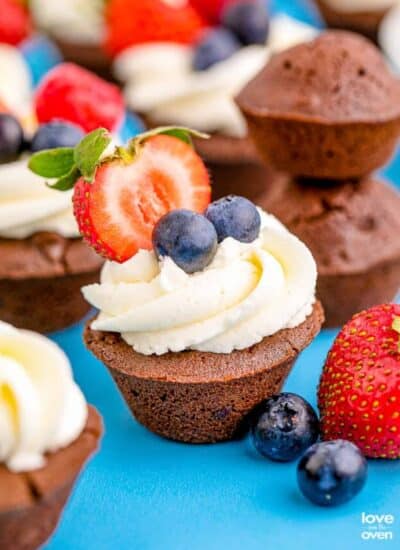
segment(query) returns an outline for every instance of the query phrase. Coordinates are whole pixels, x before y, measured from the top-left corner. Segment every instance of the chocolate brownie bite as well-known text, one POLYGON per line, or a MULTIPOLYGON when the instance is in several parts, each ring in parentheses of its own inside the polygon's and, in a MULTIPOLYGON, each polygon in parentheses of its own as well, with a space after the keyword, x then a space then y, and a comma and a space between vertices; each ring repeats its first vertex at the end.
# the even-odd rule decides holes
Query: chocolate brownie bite
POLYGON ((150 430, 166 438, 191 443, 210 443, 231 439, 240 433, 247 416, 262 400, 280 391, 300 351, 309 345, 318 333, 323 322, 323 309, 317 301, 311 313, 300 326, 281 331, 244 350, 235 351, 229 354, 219 354, 195 351, 146 356, 136 352, 118 334, 93 330, 87 324, 84 337, 87 348, 106 365, 117 384, 136 419, 150 430))
POLYGON ((97 282, 103 260, 90 249, 81 239, 67 238, 55 233, 41 232, 24 239, 10 239, 0 238, 0 319, 17 327, 45 333, 63 329, 79 321, 91 308, 82 296, 80 290, 83 285, 97 282))
POLYGON ((75 484, 80 472, 93 453, 97 450, 100 438, 103 431, 101 417, 93 407, 89 407, 89 416, 85 427, 78 439, 66 448, 47 456, 47 463, 44 468, 30 472, 16 473, 9 470, 4 465, 0 465, 0 548, 14 550, 35 550, 43 545, 56 529, 61 515, 75 484))
POLYGON ((302 182, 283 175, 277 184, 273 186, 264 206, 270 211, 309 247, 317 262, 319 276, 317 286, 317 295, 323 304, 328 328, 341 326, 355 313, 380 303, 391 302, 400 288, 400 241, 397 237, 400 231, 400 194, 388 184, 371 177, 356 181, 349 180, 339 185, 327 182, 302 182))
POLYGON ((368 1, 365 8, 361 9, 359 2, 358 9, 352 9, 352 3, 344 0, 338 2, 334 0, 316 0, 317 5, 328 26, 332 28, 347 30, 360 33, 373 40, 376 41, 380 24, 388 11, 396 3, 395 0, 389 0, 376 9, 371 9, 371 6, 368 6, 368 1))
POLYGON ((311 42, 299 45, 273 57, 265 67, 244 89, 237 98, 237 102, 247 120, 250 133, 260 153, 268 165, 295 176, 338 180, 363 177, 386 163, 392 154, 400 133, 400 83, 390 72, 379 50, 364 37, 344 31, 327 31, 311 42))

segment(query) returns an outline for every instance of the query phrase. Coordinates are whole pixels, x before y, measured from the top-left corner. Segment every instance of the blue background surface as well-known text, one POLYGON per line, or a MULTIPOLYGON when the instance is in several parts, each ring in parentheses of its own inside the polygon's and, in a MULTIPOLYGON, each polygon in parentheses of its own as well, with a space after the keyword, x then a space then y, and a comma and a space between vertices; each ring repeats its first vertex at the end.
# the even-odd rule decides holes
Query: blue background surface
MULTIPOLYGON (((329 510, 315 507, 302 498, 297 488, 294 464, 275 464, 260 458, 252 449, 248 440, 211 446, 190 446, 166 441, 148 432, 133 420, 106 369, 84 349, 81 339, 82 325, 53 336, 66 351, 72 362, 76 378, 88 398, 104 415, 106 431, 101 451, 85 470, 65 511, 60 527, 48 546, 48 550, 175 550, 270 549, 277 547, 282 550, 311 550, 322 547, 326 550, 355 550, 367 548, 400 548, 400 462, 370 461, 369 479, 365 489, 354 501, 340 508, 329 510), (362 541, 361 534, 365 528, 361 524, 361 512, 396 515, 392 541, 362 541)), ((316 387, 324 359, 335 335, 334 331, 324 331, 301 356, 284 388, 299 393, 315 405, 316 387)), ((285 5, 287 11, 308 21, 317 21, 300 1, 277 2, 285 5)), ((400 181, 400 155, 384 173, 394 181, 400 181)))

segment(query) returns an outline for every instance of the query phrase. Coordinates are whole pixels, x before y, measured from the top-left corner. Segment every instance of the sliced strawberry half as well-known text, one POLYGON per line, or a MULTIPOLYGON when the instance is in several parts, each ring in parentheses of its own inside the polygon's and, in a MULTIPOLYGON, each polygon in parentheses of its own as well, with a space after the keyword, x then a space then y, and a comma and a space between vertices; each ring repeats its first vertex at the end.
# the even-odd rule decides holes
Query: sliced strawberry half
POLYGON ((81 232, 90 245, 100 254, 114 261, 123 262, 130 258, 140 249, 152 249, 152 231, 158 220, 169 211, 178 208, 186 208, 202 213, 210 202, 211 192, 209 175, 203 162, 190 145, 175 137, 168 135, 156 135, 144 141, 132 162, 117 158, 98 167, 94 181, 90 183, 81 178, 76 184, 73 198, 75 215, 81 232))

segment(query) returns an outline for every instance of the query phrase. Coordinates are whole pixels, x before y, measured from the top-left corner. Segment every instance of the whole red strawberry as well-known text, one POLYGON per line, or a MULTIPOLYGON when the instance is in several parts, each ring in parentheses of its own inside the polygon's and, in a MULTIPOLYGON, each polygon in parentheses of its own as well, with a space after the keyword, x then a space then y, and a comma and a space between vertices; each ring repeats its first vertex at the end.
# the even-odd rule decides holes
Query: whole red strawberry
POLYGON ((115 55, 130 46, 143 43, 169 41, 167 42, 190 43, 195 41, 205 24, 198 12, 188 3, 175 0, 110 0, 107 5, 106 14, 108 33, 105 46, 110 55, 115 55))
POLYGON ((321 416, 322 435, 325 440, 346 439, 355 442, 367 457, 396 459, 400 457, 400 305, 390 304, 375 307, 356 315, 350 321, 341 331, 328 355, 321 379, 318 393, 321 416))
POLYGON ((0 0, 0 42, 13 45, 17 45, 30 35, 32 28, 28 10, 24 7, 22 2, 17 0, 0 0))
POLYGON ((116 130, 124 115, 124 104, 122 95, 118 87, 105 81, 93 73, 72 63, 62 63, 50 71, 42 81, 36 93, 35 99, 36 113, 40 123, 45 123, 55 119, 59 119, 75 123, 88 132, 100 127, 103 127, 111 131, 116 130))

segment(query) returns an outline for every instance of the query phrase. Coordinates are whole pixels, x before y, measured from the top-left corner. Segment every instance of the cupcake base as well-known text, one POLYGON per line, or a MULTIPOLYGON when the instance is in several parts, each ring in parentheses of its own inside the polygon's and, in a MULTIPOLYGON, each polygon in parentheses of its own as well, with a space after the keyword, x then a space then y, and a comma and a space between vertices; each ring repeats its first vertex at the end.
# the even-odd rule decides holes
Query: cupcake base
POLYGON ((329 328, 341 327, 356 313, 366 310, 375 305, 392 302, 396 297, 400 287, 400 258, 399 260, 377 266, 364 273, 359 273, 347 275, 320 276, 317 285, 317 293, 323 304, 327 320, 325 326, 329 328))
POLYGON ((48 333, 63 329, 76 323, 80 320, 90 311, 91 307, 84 299, 81 293, 81 288, 86 285, 98 282, 99 276, 99 270, 95 272, 41 279, 33 278, 19 280, 11 279, 0 280, 0 319, 17 327, 43 333, 48 333))
POLYGON ((366 36, 376 42, 380 23, 388 11, 388 9, 384 9, 372 11, 356 12, 344 12, 336 11, 323 0, 316 0, 317 5, 328 26, 332 28, 343 29, 357 32, 366 36))
POLYGON ((387 163, 394 153, 400 130, 400 118, 384 121, 356 123, 314 122, 299 116, 292 119, 277 115, 260 119, 257 115, 247 112, 246 116, 250 132, 266 164, 280 171, 307 178, 339 180, 364 177, 387 163))
POLYGON ((232 439, 241 432, 248 416, 255 406, 268 397, 279 392, 299 353, 310 344, 319 331, 323 320, 323 311, 320 304, 316 303, 310 316, 298 327, 280 331, 248 349, 227 354, 217 354, 193 351, 170 353, 160 356, 146 356, 136 353, 118 334, 94 331, 87 325, 84 335, 85 344, 109 369, 132 412, 138 421, 153 432, 169 439, 191 443, 210 443, 232 439))
POLYGON ((81 292, 81 287, 98 281, 99 273, 103 260, 80 239, 68 239, 54 233, 41 232, 25 239, 0 239, 0 319, 12 324, 18 328, 23 328, 45 333, 65 328, 80 320, 90 309, 81 292))
POLYGON ((56 528, 62 511, 74 485, 76 479, 85 463, 96 450, 102 433, 102 422, 100 416, 93 407, 89 407, 89 414, 86 426, 79 438, 70 446, 47 457, 47 464, 43 469, 19 474, 10 472, 5 466, 0 466, 0 485, 2 489, 0 493, 0 548, 7 550, 35 550, 43 545, 56 528))

